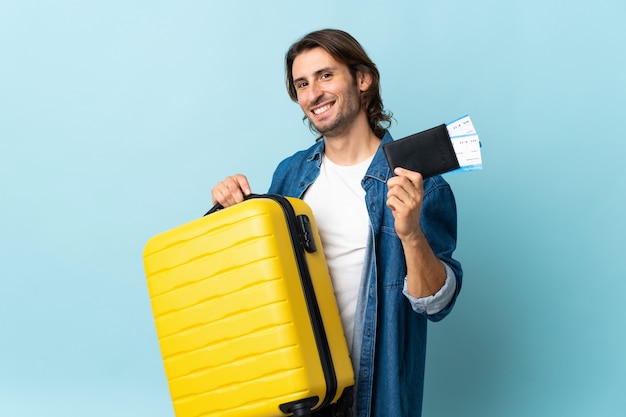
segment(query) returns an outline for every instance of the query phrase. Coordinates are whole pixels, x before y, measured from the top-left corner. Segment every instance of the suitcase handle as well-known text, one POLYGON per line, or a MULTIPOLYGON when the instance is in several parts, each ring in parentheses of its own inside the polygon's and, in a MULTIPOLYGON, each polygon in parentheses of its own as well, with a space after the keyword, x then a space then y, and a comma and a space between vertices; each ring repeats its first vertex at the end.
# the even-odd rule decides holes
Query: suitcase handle
MULTIPOLYGON (((203 217, 218 211, 224 209, 223 205, 219 204, 221 203, 216 203, 212 208, 203 215, 203 217)), ((244 201, 252 198, 256 198, 263 197, 263 195, 261 194, 253 194, 255 193, 248 195, 244 195, 244 201)))

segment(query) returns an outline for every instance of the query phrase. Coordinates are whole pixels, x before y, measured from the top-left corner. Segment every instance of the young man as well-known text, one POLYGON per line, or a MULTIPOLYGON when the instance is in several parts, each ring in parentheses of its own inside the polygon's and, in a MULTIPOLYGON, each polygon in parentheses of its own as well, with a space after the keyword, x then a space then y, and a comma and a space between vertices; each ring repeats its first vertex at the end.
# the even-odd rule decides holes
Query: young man
MULTIPOLYGON (((451 256, 456 246, 456 208, 453 194, 448 184, 439 176, 423 180, 419 173, 399 168, 390 172, 380 145, 393 140, 387 130, 392 117, 384 111, 380 91, 378 70, 360 45, 351 35, 339 30, 322 30, 308 34, 292 45, 286 55, 287 87, 290 97, 300 105, 313 130, 322 136, 310 149, 299 152, 281 162, 275 171, 269 192, 304 199, 311 207, 316 219, 351 354, 356 379, 353 414, 358 417, 413 417, 421 415, 425 357, 427 320, 438 321, 450 312, 461 287, 462 268, 451 256)), ((245 175, 237 174, 218 183, 212 190, 213 202, 227 206, 240 202, 252 191, 245 175)), ((334 410, 316 415, 344 415, 334 410)))

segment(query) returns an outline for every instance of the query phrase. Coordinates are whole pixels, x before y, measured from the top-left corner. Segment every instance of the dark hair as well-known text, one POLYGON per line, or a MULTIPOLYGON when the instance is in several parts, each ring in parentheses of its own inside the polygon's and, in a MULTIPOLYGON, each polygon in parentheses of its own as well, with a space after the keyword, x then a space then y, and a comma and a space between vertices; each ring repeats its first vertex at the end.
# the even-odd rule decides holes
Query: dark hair
MULTIPOLYGON (((361 94, 361 107, 366 110, 369 125, 376 135, 382 138, 385 130, 391 125, 392 117, 392 112, 385 112, 380 91, 380 75, 377 68, 358 41, 346 32, 334 29, 325 29, 310 33, 291 45, 285 56, 286 84, 289 95, 293 101, 297 103, 297 92, 293 83, 293 75, 292 68, 295 58, 301 53, 318 47, 322 48, 332 56, 335 60, 346 65, 355 81, 357 72, 370 73, 372 80, 370 88, 361 94)), ((308 124, 314 132, 313 124, 308 124)))

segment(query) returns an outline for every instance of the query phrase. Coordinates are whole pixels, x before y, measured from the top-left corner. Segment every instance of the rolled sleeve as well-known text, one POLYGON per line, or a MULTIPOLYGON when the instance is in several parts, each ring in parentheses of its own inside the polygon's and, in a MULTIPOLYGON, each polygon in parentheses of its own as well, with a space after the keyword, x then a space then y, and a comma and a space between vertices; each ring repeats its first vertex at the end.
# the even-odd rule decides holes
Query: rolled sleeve
POLYGON ((444 284, 440 290, 436 294, 421 298, 417 298, 410 295, 408 291, 407 281, 405 277, 403 293, 411 303, 413 310, 419 313, 425 313, 429 315, 436 314, 442 311, 450 302, 454 296, 457 284, 454 271, 443 261, 446 271, 446 279, 444 284))

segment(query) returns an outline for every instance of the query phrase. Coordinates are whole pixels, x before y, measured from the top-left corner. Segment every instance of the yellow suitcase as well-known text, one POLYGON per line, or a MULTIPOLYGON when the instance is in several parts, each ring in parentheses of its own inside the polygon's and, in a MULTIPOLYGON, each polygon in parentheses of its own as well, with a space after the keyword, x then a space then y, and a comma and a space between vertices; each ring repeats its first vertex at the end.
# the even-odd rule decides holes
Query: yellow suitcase
POLYGON ((354 376, 333 290, 312 212, 303 200, 272 195, 255 195, 241 203, 222 210, 216 206, 203 217, 158 235, 149 240, 144 249, 144 264, 158 338, 176 417, 305 416, 338 400, 343 393, 350 394, 354 376))

